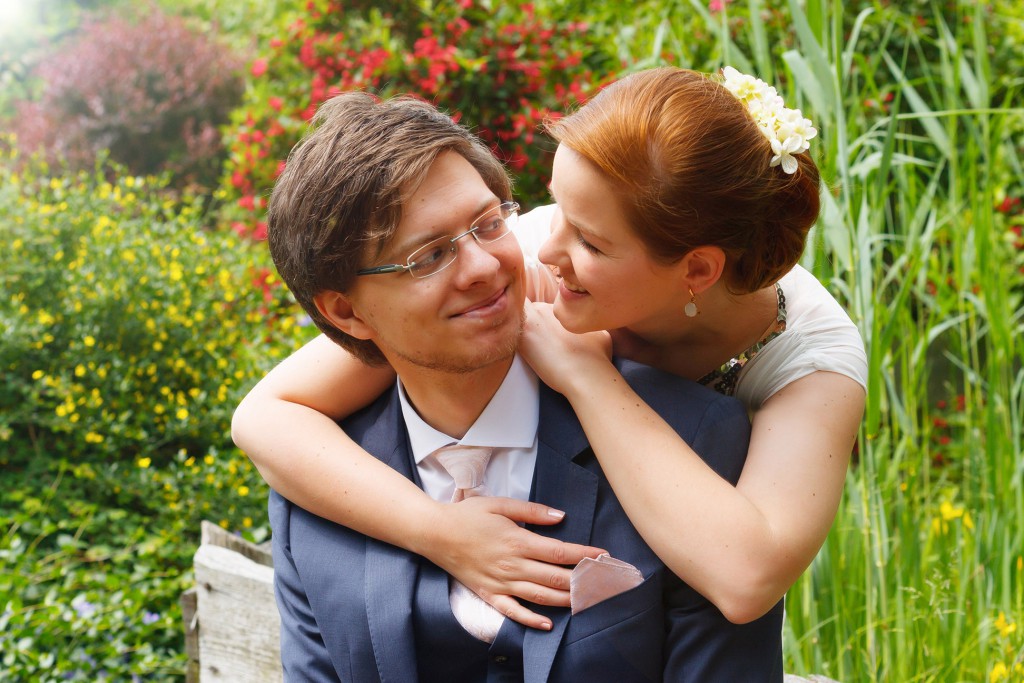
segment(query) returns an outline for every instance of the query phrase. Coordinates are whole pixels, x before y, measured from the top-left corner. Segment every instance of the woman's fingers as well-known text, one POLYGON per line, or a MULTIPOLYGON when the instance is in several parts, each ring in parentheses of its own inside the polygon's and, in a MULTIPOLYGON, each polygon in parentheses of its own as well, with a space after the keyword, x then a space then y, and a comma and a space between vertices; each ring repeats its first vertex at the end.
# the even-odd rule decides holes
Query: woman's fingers
MULTIPOLYGON (((565 542, 543 536, 528 530, 520 528, 507 530, 511 537, 506 539, 509 561, 518 557, 558 565, 574 565, 587 556, 593 558, 607 551, 597 547, 565 542)), ((462 501, 461 505, 472 504, 483 508, 492 513, 501 515, 517 523, 545 525, 558 524, 564 517, 564 512, 543 504, 502 497, 477 497, 462 501)))
POLYGON ((526 608, 512 597, 505 595, 497 595, 489 602, 495 609, 507 617, 527 627, 543 630, 549 630, 553 627, 550 618, 536 613, 526 608))

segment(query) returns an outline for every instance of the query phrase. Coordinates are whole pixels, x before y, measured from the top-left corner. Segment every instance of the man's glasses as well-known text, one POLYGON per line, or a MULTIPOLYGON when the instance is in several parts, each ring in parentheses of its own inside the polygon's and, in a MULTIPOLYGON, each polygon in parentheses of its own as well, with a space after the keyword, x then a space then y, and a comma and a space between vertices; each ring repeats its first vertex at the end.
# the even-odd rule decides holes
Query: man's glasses
POLYGON ((458 235, 440 237, 416 249, 407 259, 406 264, 390 264, 360 270, 356 272, 358 276, 406 271, 416 278, 426 278, 439 272, 447 267, 457 258, 458 250, 457 241, 470 234, 480 244, 489 244, 497 241, 509 234, 513 228, 518 216, 519 205, 515 202, 507 201, 489 210, 476 219, 468 230, 458 235))

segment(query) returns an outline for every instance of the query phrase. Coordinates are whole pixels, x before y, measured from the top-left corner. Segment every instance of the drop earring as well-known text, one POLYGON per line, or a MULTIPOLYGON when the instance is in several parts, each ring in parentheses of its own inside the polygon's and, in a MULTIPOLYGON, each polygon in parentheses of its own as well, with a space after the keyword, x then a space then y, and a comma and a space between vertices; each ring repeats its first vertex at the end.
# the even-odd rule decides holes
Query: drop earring
POLYGON ((690 300, 684 307, 684 314, 688 317, 692 318, 697 316, 699 314, 699 310, 696 304, 695 300, 695 296, 691 289, 688 288, 690 296, 690 300))

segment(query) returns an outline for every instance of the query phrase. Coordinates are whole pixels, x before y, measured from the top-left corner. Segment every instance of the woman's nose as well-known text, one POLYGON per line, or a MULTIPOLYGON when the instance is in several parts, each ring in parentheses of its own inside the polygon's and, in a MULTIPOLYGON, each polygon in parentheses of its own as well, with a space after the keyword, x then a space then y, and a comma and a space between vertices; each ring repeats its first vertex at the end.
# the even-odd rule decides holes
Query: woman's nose
POLYGON ((538 253, 538 257, 544 264, 558 266, 567 253, 566 246, 564 241, 569 231, 568 227, 560 209, 556 209, 552 217, 549 236, 542 245, 538 253))

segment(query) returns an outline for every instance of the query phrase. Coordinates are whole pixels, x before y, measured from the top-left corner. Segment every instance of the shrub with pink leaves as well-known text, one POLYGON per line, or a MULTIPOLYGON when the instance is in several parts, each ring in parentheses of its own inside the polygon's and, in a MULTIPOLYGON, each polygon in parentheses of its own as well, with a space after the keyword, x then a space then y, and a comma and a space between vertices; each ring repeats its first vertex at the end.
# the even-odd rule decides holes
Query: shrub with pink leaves
POLYGON ((177 182, 215 182, 223 153, 218 126, 223 125, 242 94, 241 64, 220 45, 190 29, 182 19, 168 16, 151 7, 138 21, 114 16, 95 18, 85 23, 78 33, 36 66, 36 75, 44 86, 39 100, 20 102, 10 127, 24 151, 40 151, 51 161, 64 160, 73 168, 91 168, 101 151, 109 149, 110 157, 139 175, 171 170, 177 182))

